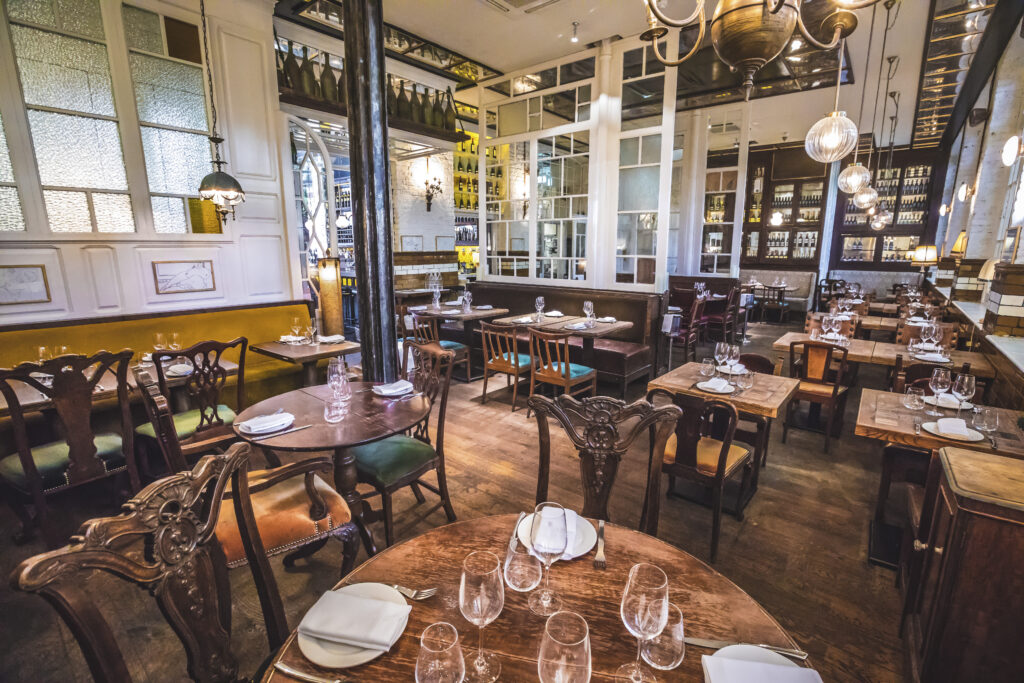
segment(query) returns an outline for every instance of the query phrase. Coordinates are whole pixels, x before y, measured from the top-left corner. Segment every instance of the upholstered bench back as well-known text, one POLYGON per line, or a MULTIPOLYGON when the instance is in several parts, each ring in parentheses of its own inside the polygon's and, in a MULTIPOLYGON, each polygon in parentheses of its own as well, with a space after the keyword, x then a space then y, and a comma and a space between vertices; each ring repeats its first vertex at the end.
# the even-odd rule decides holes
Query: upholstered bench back
POLYGON ((786 271, 763 269, 741 268, 739 281, 744 284, 752 278, 763 284, 770 285, 777 279, 786 281, 787 285, 796 287, 795 291, 786 292, 786 300, 790 302, 793 307, 804 311, 811 310, 811 303, 815 290, 817 273, 813 271, 786 271))

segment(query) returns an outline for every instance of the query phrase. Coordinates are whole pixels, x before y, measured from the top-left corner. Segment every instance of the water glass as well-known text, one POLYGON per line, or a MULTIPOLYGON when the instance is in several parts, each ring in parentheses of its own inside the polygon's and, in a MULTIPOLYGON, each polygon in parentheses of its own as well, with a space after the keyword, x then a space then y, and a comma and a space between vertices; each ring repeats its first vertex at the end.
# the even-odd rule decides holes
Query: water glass
POLYGON ((903 398, 903 405, 908 409, 916 411, 923 409, 925 404, 924 399, 925 392, 923 388, 910 386, 906 388, 906 391, 903 398))
POLYGON ((753 387, 755 381, 754 374, 751 370, 747 369, 744 373, 735 376, 735 381, 738 388, 742 391, 746 391, 753 387))
POLYGON ((419 653, 416 661, 415 674, 415 683, 462 683, 465 676, 465 665, 457 631, 454 626, 446 622, 439 622, 426 627, 421 636, 419 653))
MULTIPOLYGON (((343 386, 348 384, 343 361, 341 358, 335 357, 330 359, 327 371, 327 381, 328 385, 332 390, 334 397, 341 398, 340 394, 342 393, 343 386)), ((349 388, 349 398, 352 392, 349 388)))
POLYGON ((992 434, 998 427, 998 414, 995 408, 989 407, 981 407, 974 417, 974 427, 988 435, 992 440, 992 434))
POLYGON ((620 616, 627 629, 637 640, 637 652, 635 661, 623 665, 617 670, 616 675, 636 683, 644 683, 656 681, 655 677, 641 663, 643 642, 661 634, 668 621, 668 579, 664 572, 656 566, 648 563, 640 563, 632 566, 622 597, 620 607, 620 616))
POLYGON ((342 421, 348 412, 348 403, 336 397, 333 396, 324 402, 324 418, 327 423, 334 424, 342 421))
POLYGON ((960 417, 963 402, 970 400, 975 395, 976 385, 976 380, 974 375, 961 373, 957 375, 951 387, 951 393, 958 400, 957 413, 957 417, 960 417))
POLYGON ((816 327, 811 330, 810 335, 810 341, 821 341, 821 334, 822 330, 818 327, 816 327))
POLYGON ((642 648, 642 656, 644 661, 656 669, 663 670, 673 670, 681 664, 685 655, 684 630, 684 622, 683 615, 679 607, 673 603, 668 603, 668 620, 665 627, 659 635, 644 641, 642 648))
POLYGON ((168 345, 170 349, 176 351, 182 349, 181 341, 179 333, 174 332, 169 335, 169 340, 168 345))
POLYGON ((472 296, 471 292, 467 289, 464 293, 462 297, 462 309, 463 313, 470 313, 472 309, 472 296))
POLYGON ((485 652, 483 648, 482 633, 484 627, 496 619, 501 613, 504 603, 504 588, 501 563, 496 554, 486 551, 477 551, 469 554, 464 562, 460 583, 459 595, 460 611, 467 620, 478 627, 479 645, 476 657, 467 662, 467 680, 477 683, 490 683, 498 679, 501 669, 500 661, 494 653, 485 652))
POLYGON ((517 592, 529 592, 539 585, 543 577, 543 568, 541 562, 524 544, 520 543, 517 537, 513 537, 508 548, 504 565, 504 576, 506 584, 509 588, 517 592))
POLYGON ((166 336, 162 333, 154 333, 154 342, 153 347, 155 351, 167 349, 167 343, 166 336))
POLYGON ((538 296, 535 300, 536 321, 539 322, 541 321, 545 305, 545 300, 543 296, 538 296))
POLYGON ((588 683, 591 676, 591 651, 589 637, 589 630, 586 620, 578 614, 562 610, 550 616, 545 625, 538 658, 538 675, 541 683, 588 683))
POLYGON ((550 587, 550 568, 553 562, 561 557, 567 548, 567 522, 564 508, 559 504, 551 502, 544 502, 536 506, 532 519, 530 537, 532 550, 544 564, 544 588, 531 594, 529 600, 531 611, 541 616, 549 616, 560 610, 561 600, 550 587))
POLYGON ((935 368, 929 382, 929 386, 935 397, 935 405, 936 409, 927 411, 926 414, 935 417, 942 417, 943 413, 938 410, 940 403, 941 396, 950 388, 951 382, 950 373, 947 368, 935 368))
POLYGON ((440 309, 440 305, 441 293, 439 288, 434 288, 432 294, 432 309, 436 310, 440 309))
POLYGON ((701 376, 708 378, 714 376, 716 369, 715 359, 706 357, 702 359, 701 366, 699 371, 701 376))
POLYGON ((586 322, 588 327, 594 327, 594 309, 593 302, 589 300, 583 302, 583 311, 586 318, 586 322))
POLYGON ((50 349, 46 346, 39 346, 37 349, 37 358, 40 363, 48 360, 52 357, 50 349))

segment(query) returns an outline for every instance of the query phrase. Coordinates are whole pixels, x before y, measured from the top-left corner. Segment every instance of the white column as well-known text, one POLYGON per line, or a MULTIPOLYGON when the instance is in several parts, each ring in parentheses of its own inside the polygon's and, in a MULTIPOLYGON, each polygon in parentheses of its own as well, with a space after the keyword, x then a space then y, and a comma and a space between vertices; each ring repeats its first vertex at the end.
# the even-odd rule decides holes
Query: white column
POLYGON ((591 185, 589 205, 591 219, 588 234, 588 270, 591 274, 590 278, 595 288, 615 288, 615 267, 616 209, 607 198, 616 196, 614 184, 618 182, 618 147, 614 142, 614 131, 617 127, 617 113, 620 107, 618 90, 612 87, 612 54, 611 41, 605 38, 601 43, 598 54, 596 75, 597 95, 590 114, 597 119, 590 164, 595 165, 600 183, 591 185))
MULTIPOLYGON (((951 207, 955 196, 958 179, 956 175, 961 156, 960 151, 960 136, 958 136, 948 158, 941 201, 941 205, 951 207)), ((952 216, 951 209, 947 208, 946 216, 940 216, 937 223, 936 242, 938 249, 939 256, 949 256, 956 239, 956 234, 952 234, 950 223, 952 216)))

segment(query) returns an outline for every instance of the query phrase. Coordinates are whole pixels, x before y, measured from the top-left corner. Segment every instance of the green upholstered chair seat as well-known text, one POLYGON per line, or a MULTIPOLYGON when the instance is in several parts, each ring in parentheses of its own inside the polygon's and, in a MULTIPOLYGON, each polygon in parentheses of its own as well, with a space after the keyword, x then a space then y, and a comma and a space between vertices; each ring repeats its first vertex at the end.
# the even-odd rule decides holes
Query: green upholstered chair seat
POLYGON ((425 464, 438 456, 430 445, 406 435, 396 435, 376 442, 352 448, 359 474, 385 486, 389 486, 408 474, 417 470, 425 464))
MULTIPOLYGON (((592 372, 592 369, 586 366, 573 363, 569 363, 569 376, 572 378, 580 377, 592 372)), ((564 374, 564 363, 555 363, 551 365, 560 374, 564 374)))
MULTIPOLYGON (((200 420, 200 409, 196 409, 174 414, 173 419, 178 439, 186 439, 194 435, 200 420)), ((227 405, 217 405, 217 413, 225 423, 229 425, 233 423, 236 414, 227 405)), ((140 435, 155 438, 155 429, 149 421, 135 428, 136 433, 140 435)))
MULTIPOLYGON (((528 354, 516 353, 517 354, 504 353, 501 358, 507 362, 511 362, 520 367, 525 366, 529 366, 531 362, 531 358, 528 354), (514 355, 514 359, 510 359, 510 355, 514 355)), ((489 360, 488 363, 493 363, 493 360, 489 360)))
POLYGON ((456 351, 464 350, 466 348, 464 344, 458 342, 447 340, 441 340, 440 345, 443 349, 447 350, 456 351))
MULTIPOLYGON (((65 486, 69 483, 65 475, 69 462, 69 447, 63 440, 38 446, 31 449, 32 456, 43 483, 43 488, 47 490, 65 486)), ((98 454, 107 471, 115 471, 126 465, 122 449, 122 439, 120 435, 112 433, 96 434, 94 441, 98 454)), ((26 492, 30 490, 28 479, 23 469, 19 455, 15 453, 0 460, 0 477, 19 489, 26 492)))

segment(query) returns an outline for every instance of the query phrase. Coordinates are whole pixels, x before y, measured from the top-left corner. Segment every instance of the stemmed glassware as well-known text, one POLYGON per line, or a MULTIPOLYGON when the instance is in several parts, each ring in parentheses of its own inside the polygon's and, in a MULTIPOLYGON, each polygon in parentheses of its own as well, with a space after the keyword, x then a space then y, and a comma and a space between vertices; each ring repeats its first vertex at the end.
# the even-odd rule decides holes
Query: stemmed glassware
POLYGON ((479 645, 476 656, 467 662, 467 680, 476 683, 490 683, 498 679, 501 669, 500 661, 494 653, 486 652, 483 648, 482 634, 483 628, 499 616, 504 606, 504 586, 501 563, 496 554, 486 551, 477 551, 469 554, 464 561, 460 583, 459 596, 460 611, 467 620, 478 627, 479 645))
POLYGON ((735 376, 735 366, 739 363, 741 352, 739 345, 730 345, 726 361, 730 368, 730 374, 735 376))
POLYGON ((949 390, 951 384, 950 371, 946 368, 935 368, 929 381, 929 385, 935 397, 935 409, 926 411, 927 415, 935 417, 942 417, 943 413, 938 409, 941 404, 941 397, 945 392, 949 390))
POLYGON ((308 343, 312 345, 319 345, 316 325, 315 320, 311 319, 310 323, 305 328, 305 335, 308 340, 308 343))
POLYGON ((594 318, 594 306, 592 301, 588 300, 583 302, 583 311, 586 318, 586 323, 587 327, 593 327, 595 323, 594 318))
POLYGON ((961 373, 956 376, 951 388, 951 394, 958 400, 957 411, 957 417, 960 417, 964 402, 970 399, 975 395, 976 385, 976 380, 974 375, 961 373))
POLYGON ((331 390, 331 397, 325 402, 324 415, 326 421, 330 423, 336 423, 341 421, 347 412, 348 403, 352 397, 352 390, 347 378, 344 364, 341 359, 336 357, 330 359, 327 371, 328 386, 331 390))
POLYGON ((561 557, 567 548, 567 523, 565 510, 561 505, 551 502, 544 502, 536 506, 532 519, 530 537, 532 551, 544 564, 544 587, 530 595, 529 604, 531 611, 541 616, 550 616, 560 609, 561 599, 550 587, 550 568, 553 562, 561 557))
POLYGON ((543 296, 538 296, 535 300, 536 322, 541 322, 545 305, 545 300, 543 296))
POLYGON ((538 675, 541 683, 588 683, 591 676, 591 655, 588 626, 586 620, 578 614, 562 610, 550 616, 545 625, 538 658, 538 675))
POLYGON ((683 615, 679 607, 673 603, 668 603, 668 620, 665 627, 660 634, 643 642, 642 648, 642 656, 644 661, 653 667, 660 670, 673 670, 681 664, 685 656, 684 627, 683 615))
POLYGON ((463 313, 470 313, 472 309, 472 296, 471 292, 467 289, 463 294, 462 299, 462 309, 463 313))
POLYGON ((439 622, 430 625, 423 631, 420 641, 420 648, 415 667, 415 683, 462 683, 465 676, 465 665, 457 631, 454 626, 446 622, 439 622))
POLYGON ((716 363, 716 373, 718 367, 722 365, 729 356, 729 344, 726 342, 717 342, 714 351, 714 356, 716 363))
POLYGON ((517 592, 530 592, 539 585, 543 577, 543 568, 540 560, 523 544, 514 536, 511 540, 506 555, 503 573, 507 586, 517 592))
POLYGON ((298 337, 302 329, 302 322, 300 316, 293 316, 290 323, 290 329, 293 336, 298 337))
POLYGON ((632 566, 622 597, 620 607, 620 616, 627 629, 637 640, 637 653, 635 661, 621 666, 616 673, 618 677, 627 679, 635 683, 649 683, 656 680, 649 670, 645 669, 641 662, 643 642, 661 634, 668 621, 668 579, 664 572, 654 564, 640 563, 632 566))
POLYGON ((168 348, 175 351, 180 350, 182 347, 179 333, 175 332, 169 335, 169 339, 168 348))

